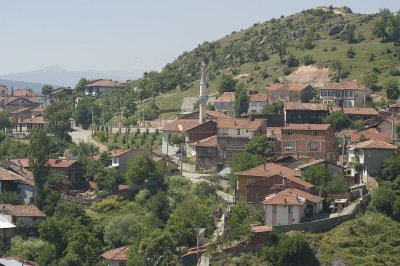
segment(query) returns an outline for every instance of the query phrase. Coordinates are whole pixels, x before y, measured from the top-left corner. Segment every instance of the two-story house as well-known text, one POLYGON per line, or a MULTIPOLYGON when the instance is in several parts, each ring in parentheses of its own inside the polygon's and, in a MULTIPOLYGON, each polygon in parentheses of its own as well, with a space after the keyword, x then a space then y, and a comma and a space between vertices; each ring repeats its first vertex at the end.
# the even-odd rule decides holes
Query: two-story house
POLYGON ((329 114, 329 110, 327 106, 328 105, 316 103, 310 103, 288 102, 284 102, 284 114, 285 124, 295 123, 296 124, 319 124, 323 123, 323 119, 329 114))
POLYGON ((5 192, 16 192, 19 196, 24 204, 28 204, 32 203, 34 199, 35 183, 33 175, 30 171, 21 167, 16 163, 10 161, 6 161, 1 163, 0 170, 0 193, 5 192))
POLYGON ((225 113, 229 115, 234 115, 235 111, 234 108, 235 96, 235 92, 225 92, 219 96, 215 101, 215 109, 216 111, 225 113))
POLYGON ((368 183, 368 176, 377 176, 380 174, 383 162, 390 157, 394 155, 397 150, 396 146, 389 143, 375 140, 366 140, 368 141, 361 142, 348 146, 348 169, 351 170, 351 175, 353 176, 360 175, 360 183, 368 183), (359 165, 359 169, 356 168, 355 165, 359 165))
POLYGON ((294 102, 310 102, 315 99, 316 91, 314 88, 309 85, 297 84, 285 84, 277 83, 265 88, 267 92, 268 103, 272 103, 277 101, 281 101, 283 102, 287 101, 294 102))
POLYGON ((30 204, 20 205, 4 204, 0 204, 0 214, 4 217, 10 222, 14 224, 21 224, 29 226, 35 225, 43 221, 47 216, 34 205, 30 204))
POLYGON ((249 103, 248 114, 259 113, 260 113, 262 109, 266 106, 268 102, 268 98, 267 94, 250 94, 249 97, 249 103))
POLYGON ((361 107, 347 107, 343 108, 333 107, 331 109, 330 107, 330 112, 334 112, 341 111, 345 113, 350 119, 354 121, 357 120, 366 120, 377 117, 379 116, 379 112, 374 108, 366 107, 365 108, 361 107))
POLYGON ((288 124, 281 129, 281 147, 280 152, 282 156, 297 154, 307 155, 317 159, 323 159, 334 163, 338 158, 337 153, 336 140, 334 128, 331 124, 288 124))
POLYGON ((326 83, 323 87, 319 89, 320 93, 320 99, 322 103, 330 105, 334 107, 364 107, 365 99, 371 95, 371 90, 366 88, 365 86, 354 81, 344 81, 339 83, 326 83))
POLYGON ((90 96, 96 96, 105 93, 111 93, 115 91, 117 89, 121 89, 123 86, 111 80, 102 79, 100 80, 95 80, 90 82, 84 86, 85 91, 85 95, 90 96))
POLYGON ((110 167, 116 167, 119 171, 121 173, 125 173, 127 170, 129 161, 133 158, 133 157, 143 155, 141 154, 146 153, 151 154, 151 151, 147 149, 131 149, 125 150, 119 149, 115 149, 110 152, 110 156, 112 160, 112 163, 110 167))

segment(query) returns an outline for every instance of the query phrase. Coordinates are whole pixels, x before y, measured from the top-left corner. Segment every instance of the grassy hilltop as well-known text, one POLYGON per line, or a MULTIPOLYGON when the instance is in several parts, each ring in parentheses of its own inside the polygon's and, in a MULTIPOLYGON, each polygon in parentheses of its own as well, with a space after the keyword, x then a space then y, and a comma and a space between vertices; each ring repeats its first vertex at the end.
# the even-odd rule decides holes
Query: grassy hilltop
MULTIPOLYGON (((327 74, 330 63, 334 60, 340 60, 348 73, 345 79, 357 80, 361 82, 363 75, 371 72, 379 76, 378 85, 382 85, 389 78, 399 79, 400 72, 399 63, 400 52, 392 41, 384 42, 373 34, 373 29, 376 23, 382 19, 382 13, 376 14, 357 14, 346 8, 339 9, 320 8, 303 11, 293 15, 255 24, 251 27, 228 35, 216 41, 210 42, 205 42, 189 52, 185 52, 174 61, 166 65, 160 73, 154 72, 147 73, 145 77, 134 82, 133 86, 143 89, 150 90, 155 87, 157 104, 164 110, 171 109, 179 109, 184 97, 198 95, 198 81, 202 65, 205 65, 210 94, 216 93, 219 78, 224 74, 230 74, 245 84, 247 88, 254 88, 262 92, 266 85, 279 81, 294 82, 302 82, 303 72, 295 73, 299 68, 304 71, 304 64, 309 65, 321 70, 325 69, 325 81, 329 78, 327 74), (274 44, 283 43, 287 44, 286 54, 281 62, 277 49, 274 44), (290 61, 294 58, 298 60, 298 65, 291 66, 290 61)), ((383 90, 377 93, 384 95, 383 90)), ((308 82, 313 83, 312 77, 308 82)), ((147 97, 151 98, 149 91, 147 97)))

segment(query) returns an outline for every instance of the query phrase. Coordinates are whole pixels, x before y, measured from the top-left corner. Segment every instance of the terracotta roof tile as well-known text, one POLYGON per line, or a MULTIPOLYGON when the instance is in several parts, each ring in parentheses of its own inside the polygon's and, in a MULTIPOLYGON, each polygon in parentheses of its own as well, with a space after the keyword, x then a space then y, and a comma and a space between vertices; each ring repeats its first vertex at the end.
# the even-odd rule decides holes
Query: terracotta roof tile
POLYGON ((35 206, 33 205, 18 205, 4 204, 0 204, 0 212, 5 211, 7 210, 11 212, 11 215, 18 217, 46 217, 46 215, 35 206))
POLYGON ((319 131, 323 131, 328 130, 331 126, 331 124, 287 124, 287 125, 282 128, 282 129, 287 130, 299 130, 303 131, 308 130, 319 131))
POLYGON ((381 133, 376 130, 376 128, 372 128, 377 132, 370 131, 372 130, 355 131, 350 133, 350 139, 351 143, 359 142, 361 136, 369 140, 373 140, 385 142, 391 142, 392 140, 392 135, 389 133, 381 133))
POLYGON ((128 257, 127 251, 128 253, 129 246, 123 246, 118 248, 109 250, 103 253, 101 256, 106 259, 112 261, 127 261, 127 255, 128 257))
POLYGON ((111 81, 113 80, 108 80, 102 79, 104 80, 99 80, 91 82, 85 85, 85 87, 107 87, 120 88, 123 87, 116 82, 111 81))
POLYGON ((24 112, 30 112, 30 109, 28 108, 21 108, 19 109, 18 109, 12 112, 12 114, 16 114, 24 112))
POLYGON ((77 162, 76 160, 60 159, 50 159, 49 158, 48 163, 51 168, 68 168, 70 167, 77 162))
POLYGON ((309 188, 313 187, 313 185, 299 178, 299 173, 294 170, 284 166, 274 163, 266 163, 265 165, 263 164, 248 170, 236 173, 235 174, 239 176, 251 176, 264 177, 268 178, 273 176, 278 175, 285 177, 289 180, 305 187, 305 188, 309 188))
POLYGON ((46 108, 47 107, 40 106, 38 107, 37 107, 31 110, 33 112, 43 112, 46 108))
POLYGON ((281 141, 281 127, 267 127, 267 137, 272 138, 273 138, 279 141, 280 139, 281 141))
POLYGON ((113 157, 117 157, 124 154, 129 152, 133 150, 131 149, 125 150, 119 149, 115 149, 111 151, 110 156, 113 157))
POLYGON ((217 98, 215 102, 218 103, 233 103, 235 100, 235 93, 233 92, 225 92, 217 98))
POLYGON ((355 149, 382 149, 393 150, 397 150, 397 147, 394 145, 390 144, 386 142, 379 141, 373 140, 369 140, 355 144, 347 146, 355 149))
MULTIPOLYGON (((198 119, 178 119, 175 121, 165 126, 162 130, 163 131, 181 132, 185 132, 196 127, 200 125, 198 119)), ((203 123, 202 124, 208 123, 213 121, 207 121, 203 123)))
POLYGON ((300 170, 311 166, 314 165, 321 163, 325 161, 324 159, 320 159, 316 160, 313 160, 311 161, 297 166, 296 168, 300 169, 300 170))
POLYGON ((26 119, 25 119, 21 121, 18 121, 18 124, 47 124, 47 122, 45 121, 43 116, 41 115, 39 115, 34 117, 26 119))
POLYGON ((323 199, 323 198, 317 195, 314 195, 302 190, 295 188, 290 188, 286 190, 290 191, 289 192, 295 195, 297 195, 305 199, 314 203, 318 203, 324 200, 323 199))
POLYGON ((291 102, 284 102, 284 109, 287 110, 299 110, 318 111, 328 111, 328 109, 327 105, 323 104, 315 103, 309 103, 291 102))
POLYGON ((332 112, 338 112, 343 111, 345 114, 350 115, 372 115, 378 116, 379 114, 379 113, 376 109, 372 108, 360 108, 354 107, 340 108, 334 107, 329 109, 332 112))
POLYGON ((23 170, 19 171, 16 169, 11 168, 7 169, 2 167, 0 169, 0 180, 3 181, 14 181, 24 183, 29 185, 34 186, 34 180, 32 175, 31 172, 30 172, 26 170, 22 171, 23 170))
POLYGON ((324 200, 323 199, 323 198, 295 188, 290 188, 275 194, 268 195, 262 203, 262 204, 269 205, 303 205, 305 200, 310 201, 314 203, 318 203, 324 200))
POLYGON ((252 131, 255 131, 263 125, 264 121, 263 119, 254 119, 253 121, 247 118, 221 118, 223 119, 218 119, 217 124, 217 128, 228 129, 248 129, 252 131))
POLYGON ((221 112, 215 111, 206 111, 206 114, 212 118, 218 119, 221 118, 230 118, 232 117, 228 115, 221 112))
POLYGON ((343 81, 339 83, 326 83, 322 89, 339 90, 364 90, 365 87, 361 84, 358 83, 354 81, 343 81))
POLYGON ((191 144, 192 146, 201 147, 217 147, 218 142, 217 141, 217 136, 213 135, 215 136, 213 136, 203 139, 200 140, 191 144))
POLYGON ((266 94, 251 94, 249 95, 250 97, 250 102, 267 102, 268 100, 268 95, 266 94))

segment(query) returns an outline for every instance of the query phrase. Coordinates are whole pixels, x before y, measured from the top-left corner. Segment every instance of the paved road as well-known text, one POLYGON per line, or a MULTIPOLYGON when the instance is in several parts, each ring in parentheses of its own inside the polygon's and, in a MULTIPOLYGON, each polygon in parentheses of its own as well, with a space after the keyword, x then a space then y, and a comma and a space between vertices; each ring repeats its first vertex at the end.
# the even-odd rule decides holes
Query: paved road
POLYGON ((69 133, 71 135, 72 139, 73 142, 78 143, 82 141, 84 142, 88 142, 91 135, 91 130, 85 130, 79 127, 77 127, 73 126, 72 129, 75 130, 69 133))

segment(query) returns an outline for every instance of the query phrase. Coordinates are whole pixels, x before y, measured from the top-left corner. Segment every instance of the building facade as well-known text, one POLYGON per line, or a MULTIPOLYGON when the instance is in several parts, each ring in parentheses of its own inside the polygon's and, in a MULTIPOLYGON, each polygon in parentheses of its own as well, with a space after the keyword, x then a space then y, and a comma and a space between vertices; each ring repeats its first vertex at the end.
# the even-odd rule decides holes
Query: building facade
POLYGON ((284 102, 284 114, 285 124, 292 124, 290 123, 298 124, 322 124, 325 117, 329 114, 329 110, 327 105, 315 103, 304 103, 288 102, 284 102))
POLYGON ((316 92, 314 88, 309 85, 285 84, 277 83, 265 88, 267 92, 268 103, 271 103, 279 101, 284 102, 302 102, 306 103, 311 102, 315 100, 316 92))
POLYGON ((235 97, 235 93, 233 92, 225 92, 217 98, 215 102, 215 110, 219 112, 222 112, 229 115, 234 115, 235 113, 234 107, 235 97))
POLYGON ((344 81, 339 83, 326 83, 323 87, 319 89, 320 93, 319 96, 322 103, 330 105, 334 107, 346 108, 347 107, 364 107, 365 99, 371 95, 371 90, 360 84, 354 81, 344 81))

